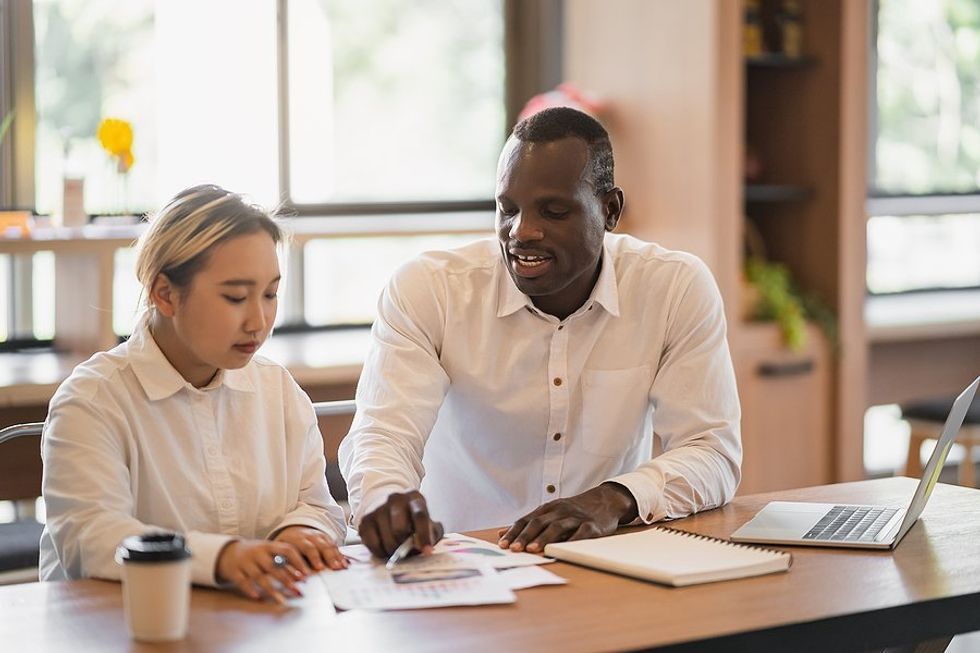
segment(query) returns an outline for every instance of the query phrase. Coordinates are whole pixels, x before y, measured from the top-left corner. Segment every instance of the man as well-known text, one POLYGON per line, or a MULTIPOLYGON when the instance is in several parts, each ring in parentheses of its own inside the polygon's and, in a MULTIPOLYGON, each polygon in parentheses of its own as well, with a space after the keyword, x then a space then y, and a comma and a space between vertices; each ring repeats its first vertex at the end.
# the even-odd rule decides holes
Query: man
POLYGON ((370 551, 385 557, 411 535, 417 548, 427 552, 442 534, 431 514, 456 531, 512 524, 500 530, 500 546, 537 553, 549 542, 607 535, 623 524, 680 517, 729 502, 740 480, 739 404, 725 332, 722 301, 708 269, 697 257, 611 233, 622 214, 624 194, 613 182, 613 154, 606 130, 596 121, 574 109, 556 108, 537 113, 516 126, 499 159, 496 190, 498 243, 488 239, 451 251, 429 252, 400 268, 382 294, 373 331, 374 342, 356 391, 357 415, 340 449, 341 468, 348 483, 354 523, 370 551), (663 453, 652 459, 653 431, 662 440, 663 453))

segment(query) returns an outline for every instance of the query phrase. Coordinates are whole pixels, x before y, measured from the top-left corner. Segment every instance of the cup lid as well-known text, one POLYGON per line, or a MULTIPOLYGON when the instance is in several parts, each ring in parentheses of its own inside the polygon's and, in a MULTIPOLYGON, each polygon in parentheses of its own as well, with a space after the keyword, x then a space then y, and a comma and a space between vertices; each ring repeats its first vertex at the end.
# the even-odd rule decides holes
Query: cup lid
POLYGON ((157 532, 126 537, 117 548, 116 557, 118 562, 163 562, 181 560, 191 557, 191 552, 187 547, 184 535, 168 532, 157 532))

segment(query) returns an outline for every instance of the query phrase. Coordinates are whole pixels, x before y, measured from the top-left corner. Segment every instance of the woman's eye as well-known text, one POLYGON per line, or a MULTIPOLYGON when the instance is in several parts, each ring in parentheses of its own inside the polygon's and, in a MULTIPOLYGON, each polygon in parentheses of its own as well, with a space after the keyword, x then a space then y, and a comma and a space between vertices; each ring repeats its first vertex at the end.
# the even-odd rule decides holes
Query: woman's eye
POLYGON ((239 297, 226 295, 222 295, 226 300, 233 304, 238 304, 244 302, 246 298, 245 296, 239 297))
POLYGON ((277 299, 278 295, 276 291, 271 293, 267 293, 265 294, 265 298, 269 300, 273 300, 277 299))

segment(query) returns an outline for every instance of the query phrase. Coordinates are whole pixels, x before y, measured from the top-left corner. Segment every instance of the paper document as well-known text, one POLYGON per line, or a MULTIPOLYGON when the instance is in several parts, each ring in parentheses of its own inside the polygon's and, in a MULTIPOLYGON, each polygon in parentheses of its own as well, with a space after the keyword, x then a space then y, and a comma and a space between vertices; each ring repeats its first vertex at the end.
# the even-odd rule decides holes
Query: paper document
POLYGON ((417 555, 401 561, 390 570, 385 569, 384 561, 373 556, 364 545, 349 545, 340 548, 351 564, 348 570, 324 572, 320 575, 332 601, 339 609, 402 609, 507 603, 517 600, 512 590, 548 584, 552 585, 565 584, 565 579, 535 566, 553 561, 542 556, 499 549, 498 545, 455 533, 449 533, 435 546, 432 555, 417 555))
POLYGON ((412 566, 404 567, 400 565, 390 572, 381 564, 353 563, 350 568, 340 571, 324 572, 321 576, 334 605, 341 609, 364 609, 377 610, 513 603, 517 599, 503 579, 490 567, 453 567, 442 569, 431 567, 412 566))
POLYGON ((497 571, 498 576, 503 579, 508 588, 515 591, 543 585, 563 585, 569 583, 566 579, 538 566, 526 566, 497 571))
MULTIPOLYGON (((433 554, 451 554, 462 564, 488 565, 496 569, 505 569, 546 564, 554 562, 552 558, 523 552, 519 553, 500 548, 497 544, 488 542, 456 533, 449 533, 434 546, 433 554)), ((363 544, 354 544, 339 548, 351 561, 364 562, 376 560, 363 544)), ((398 564, 417 564, 421 557, 415 556, 398 564)))

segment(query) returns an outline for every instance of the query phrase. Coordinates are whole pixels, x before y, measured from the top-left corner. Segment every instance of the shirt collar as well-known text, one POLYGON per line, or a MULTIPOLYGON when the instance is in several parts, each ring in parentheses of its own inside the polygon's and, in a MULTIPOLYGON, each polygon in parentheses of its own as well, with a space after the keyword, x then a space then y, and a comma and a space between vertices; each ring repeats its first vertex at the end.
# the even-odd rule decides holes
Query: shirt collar
POLYGON ((254 392, 254 386, 245 368, 232 370, 220 370, 208 385, 202 388, 194 388, 171 364, 164 355, 149 331, 148 316, 139 320, 139 325, 129 339, 127 345, 128 357, 135 375, 150 401, 157 401, 171 396, 185 388, 197 392, 211 390, 223 385, 233 390, 244 392, 254 392))
MULTIPOLYGON (((602 264, 600 274, 589 298, 576 314, 589 308, 593 303, 598 303, 609 313, 616 317, 620 316, 618 293, 618 288, 613 260, 608 248, 608 244, 604 240, 601 258, 602 264)), ((534 309, 534 305, 530 298, 518 289, 511 276, 502 257, 498 257, 497 310, 497 317, 504 317, 512 314, 523 308, 528 307, 534 309)))

